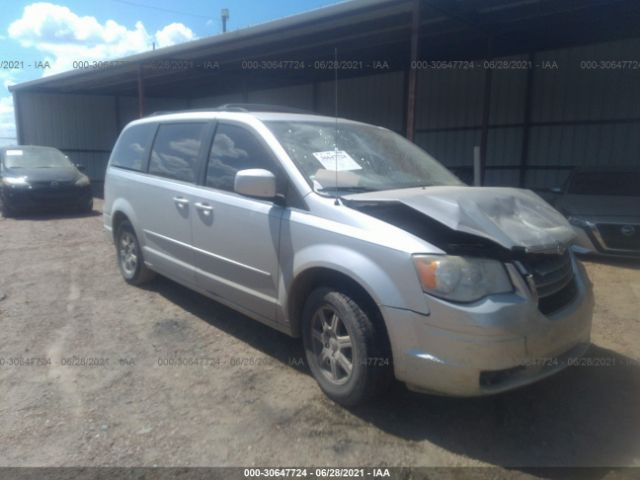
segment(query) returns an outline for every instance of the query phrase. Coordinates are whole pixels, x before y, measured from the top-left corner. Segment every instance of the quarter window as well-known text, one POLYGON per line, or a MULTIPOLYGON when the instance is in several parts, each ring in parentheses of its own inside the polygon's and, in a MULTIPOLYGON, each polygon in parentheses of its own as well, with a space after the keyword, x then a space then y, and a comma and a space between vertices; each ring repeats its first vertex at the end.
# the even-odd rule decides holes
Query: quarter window
POLYGON ((149 173, 177 180, 194 183, 198 174, 198 161, 203 137, 206 127, 206 123, 181 123, 179 124, 168 124, 160 125, 156 137, 151 154, 149 166, 149 173))
POLYGON ((226 124, 219 124, 216 130, 215 138, 210 151, 206 177, 206 186, 229 191, 234 191, 235 174, 240 170, 259 168, 269 170, 278 176, 270 153, 261 143, 253 133, 242 127, 226 124))
POLYGON ((111 157, 111 165, 138 171, 144 170, 151 142, 156 128, 156 124, 142 124, 132 126, 126 129, 120 136, 113 150, 111 157))

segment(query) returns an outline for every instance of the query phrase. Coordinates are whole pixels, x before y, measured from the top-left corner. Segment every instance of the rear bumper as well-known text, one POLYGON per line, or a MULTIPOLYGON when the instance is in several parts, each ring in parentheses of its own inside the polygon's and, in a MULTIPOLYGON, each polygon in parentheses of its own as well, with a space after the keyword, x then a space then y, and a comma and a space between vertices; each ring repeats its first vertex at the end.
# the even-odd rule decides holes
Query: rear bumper
POLYGON ((93 199, 92 191, 90 186, 82 187, 70 186, 72 187, 54 188, 16 188, 4 187, 1 194, 3 204, 9 205, 16 210, 32 210, 53 208, 78 207, 85 205, 93 199))
POLYGON ((548 317, 539 312, 535 302, 522 286, 516 286, 516 293, 486 299, 471 305, 458 305, 440 301, 430 302, 431 313, 427 316, 407 310, 387 307, 382 308, 392 347, 395 376, 414 390, 456 396, 480 396, 509 390, 535 382, 561 370, 571 364, 587 350, 590 340, 593 297, 590 284, 581 266, 576 269, 577 296, 571 302, 548 317))

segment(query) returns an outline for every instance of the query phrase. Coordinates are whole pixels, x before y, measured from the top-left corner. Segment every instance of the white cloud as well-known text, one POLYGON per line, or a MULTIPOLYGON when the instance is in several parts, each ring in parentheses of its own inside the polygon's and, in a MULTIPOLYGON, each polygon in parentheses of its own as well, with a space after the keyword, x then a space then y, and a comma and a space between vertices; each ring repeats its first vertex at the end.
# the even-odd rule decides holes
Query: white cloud
MULTIPOLYGON (((25 6, 21 17, 10 24, 7 31, 9 38, 19 42, 22 47, 36 50, 42 54, 42 61, 48 61, 52 68, 42 70, 45 76, 72 69, 74 61, 98 61, 118 58, 150 50, 154 41, 158 48, 169 46, 195 39, 196 35, 188 27, 181 23, 170 23, 152 35, 146 29, 143 23, 138 21, 131 29, 110 19, 102 23, 92 16, 79 16, 67 7, 47 2, 37 2, 25 6)), ((0 137, 16 137, 12 96, 0 96, 0 137)), ((0 72, 0 80, 5 88, 17 82, 11 73, 0 72)), ((0 39, 4 40, 6 36, 0 35, 0 39)))
MULTIPOLYGON (((0 70, 0 80, 2 83, 4 88, 7 89, 8 87, 17 83, 14 77, 14 72, 7 70, 0 70)), ((1 91, 0 91, 0 93, 6 93, 1 91)))
POLYGON ((195 36, 191 29, 190 29, 181 23, 171 23, 155 33, 155 37, 159 48, 175 45, 187 41, 193 40, 195 36))
POLYGON ((51 68, 44 71, 45 76, 73 68, 74 61, 97 61, 117 58, 150 50, 154 41, 161 48, 197 38, 192 30, 181 23, 171 23, 152 35, 146 29, 143 23, 139 21, 130 29, 112 20, 101 23, 93 16, 79 16, 67 7, 45 2, 28 4, 23 11, 22 17, 11 23, 8 29, 9 38, 18 41, 24 48, 32 48, 40 51, 51 64, 51 68))

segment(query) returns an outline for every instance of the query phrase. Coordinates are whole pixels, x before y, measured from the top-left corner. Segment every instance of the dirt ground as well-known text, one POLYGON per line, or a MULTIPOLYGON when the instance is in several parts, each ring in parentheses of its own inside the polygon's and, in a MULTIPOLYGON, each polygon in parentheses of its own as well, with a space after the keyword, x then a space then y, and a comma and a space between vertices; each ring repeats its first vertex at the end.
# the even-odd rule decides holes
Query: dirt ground
POLYGON ((0 439, 0 465, 23 466, 269 466, 314 465, 463 466, 492 465, 517 468, 537 466, 623 466, 640 464, 640 265, 627 262, 585 262, 597 295, 592 347, 587 356, 601 366, 576 366, 536 385, 496 397, 477 399, 452 399, 411 393, 398 384, 386 398, 349 411, 326 399, 304 367, 300 343, 163 278, 142 289, 126 285, 117 271, 113 247, 105 240, 98 211, 92 216, 49 215, 0 220, 0 299, 0 439))

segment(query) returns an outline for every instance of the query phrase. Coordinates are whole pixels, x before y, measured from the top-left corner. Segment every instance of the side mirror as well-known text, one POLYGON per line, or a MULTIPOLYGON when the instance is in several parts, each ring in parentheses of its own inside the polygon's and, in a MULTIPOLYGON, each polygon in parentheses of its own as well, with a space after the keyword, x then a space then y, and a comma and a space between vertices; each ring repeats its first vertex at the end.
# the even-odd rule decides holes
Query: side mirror
POLYGON ((76 166, 76 167, 79 171, 83 172, 87 169, 86 168, 83 164, 78 164, 80 163, 74 165, 76 166))
POLYGON ((259 198, 272 199, 276 196, 276 179, 273 173, 264 169, 248 169, 241 170, 236 173, 234 184, 234 191, 242 195, 259 198))

